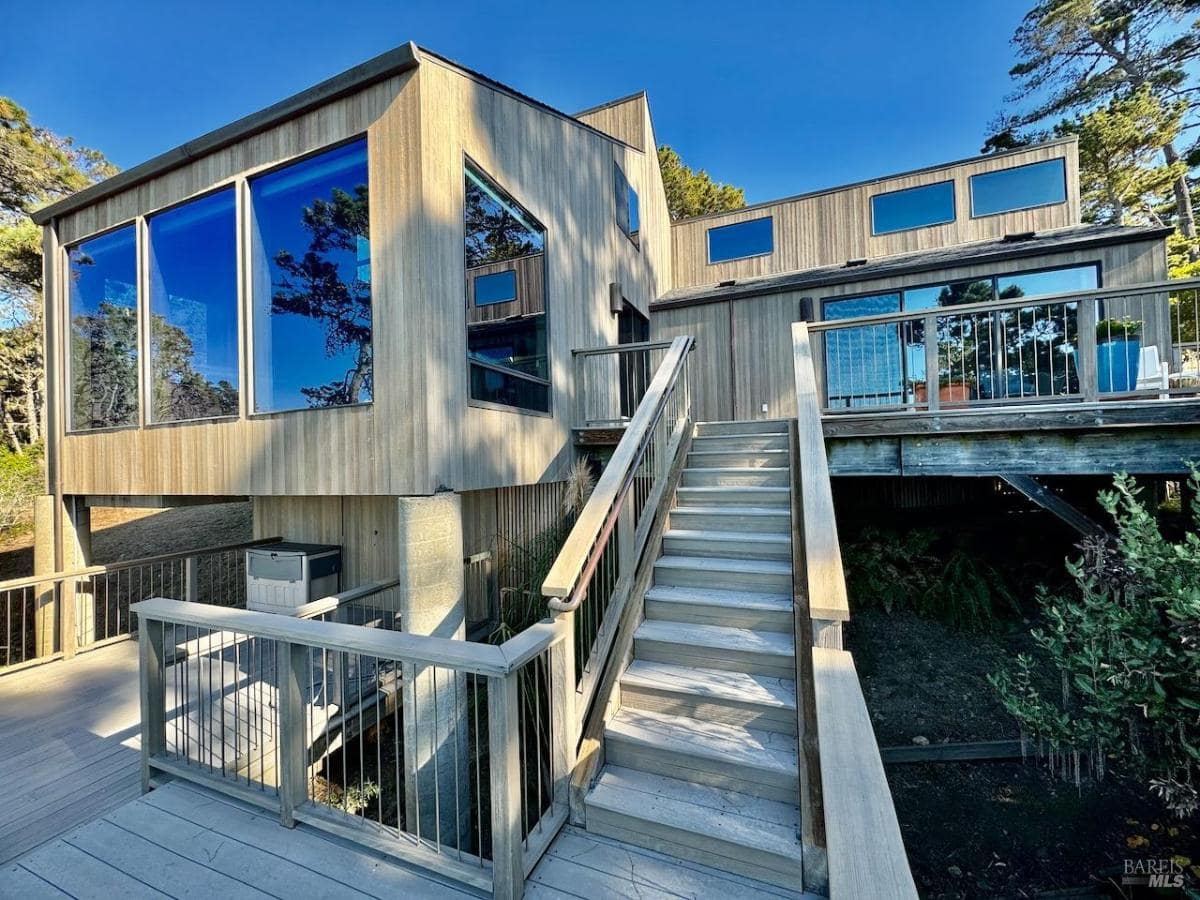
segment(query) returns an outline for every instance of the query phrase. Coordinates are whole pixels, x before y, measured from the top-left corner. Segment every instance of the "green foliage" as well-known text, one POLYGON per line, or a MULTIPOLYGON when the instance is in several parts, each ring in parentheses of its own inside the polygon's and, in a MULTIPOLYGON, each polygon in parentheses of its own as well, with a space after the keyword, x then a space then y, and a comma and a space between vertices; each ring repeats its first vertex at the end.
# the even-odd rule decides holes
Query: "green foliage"
POLYGON ((704 169, 694 170, 684 164, 678 153, 669 146, 665 145, 658 148, 659 163, 670 216, 673 221, 691 217, 743 208, 746 204, 744 190, 731 185, 715 182, 704 169))
POLYGON ((489 637, 490 642, 500 644, 545 618, 548 613, 546 601, 541 592, 541 587, 563 545, 569 530, 563 519, 526 539, 501 540, 500 554, 505 558, 505 570, 517 574, 510 584, 503 589, 500 606, 501 621, 489 637))
MULTIPOLYGON (((1114 490, 1102 492, 1099 500, 1117 527, 1115 540, 1086 542, 1081 558, 1066 563, 1075 590, 1061 596, 1038 592, 1047 625, 1031 634, 1062 677, 1062 698, 1048 697, 1033 684, 1034 660, 1024 655, 989 679, 1008 711, 1016 717, 1024 730, 1068 764, 1061 768, 1078 781, 1085 761, 1101 777, 1110 761, 1141 781, 1179 816, 1194 815, 1200 807, 1196 784, 1200 776, 1200 504, 1192 503, 1192 531, 1176 544, 1163 537, 1152 509, 1140 499, 1136 481, 1123 473, 1114 479, 1114 490)), ((1200 472, 1193 466, 1190 485, 1200 491, 1200 472)))
POLYGON ((0 533, 29 521, 34 497, 43 491, 41 448, 36 446, 23 452, 16 452, 0 447, 0 533))
POLYGON ((41 315, 40 293, 42 280, 41 231, 28 216, 31 211, 115 173, 116 169, 101 155, 33 124, 26 110, 7 97, 0 97, 0 420, 3 424, 0 444, 15 450, 36 443, 40 438, 40 413, 42 400, 41 315))
POLYGON ((1129 317, 1115 317, 1102 320, 1096 325, 1096 337, 1098 342, 1121 340, 1133 340, 1138 338, 1144 324, 1142 320, 1129 317))
POLYGON ((1013 109, 992 123, 984 152, 1006 149, 1046 136, 1046 125, 1067 118, 1056 130, 1080 133, 1081 183, 1086 217, 1092 220, 1175 224, 1188 263, 1200 260, 1191 193, 1190 166, 1197 147, 1179 148, 1180 136, 1198 125, 1196 63, 1200 58, 1200 30, 1194 20, 1195 0, 1036 0, 1011 40, 1019 58, 1009 73, 1019 86, 1007 99, 1013 109))
POLYGON ((938 535, 931 529, 912 529, 902 532, 866 527, 845 547, 843 558, 852 605, 886 611, 905 610, 939 620, 956 629, 986 631, 996 627, 1004 614, 1018 610, 1014 595, 1000 572, 961 543, 952 547, 943 559, 936 551, 938 535))

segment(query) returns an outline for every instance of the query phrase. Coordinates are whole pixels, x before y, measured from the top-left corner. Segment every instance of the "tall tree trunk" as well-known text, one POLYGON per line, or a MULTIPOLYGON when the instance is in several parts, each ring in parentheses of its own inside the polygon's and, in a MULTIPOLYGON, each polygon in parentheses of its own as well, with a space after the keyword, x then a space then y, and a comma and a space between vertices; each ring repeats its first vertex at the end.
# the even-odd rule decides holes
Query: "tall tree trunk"
MULTIPOLYGON (((1200 261, 1200 249, 1196 241, 1196 229, 1190 192, 1186 173, 1181 173, 1174 182, 1173 186, 1179 231, 1188 242, 1188 257, 1191 262, 1200 261)), ((1181 160, 1173 143, 1168 143, 1162 148, 1167 165, 1175 165, 1181 160)))
POLYGON ((41 422, 36 385, 31 385, 26 388, 25 401, 26 424, 29 443, 35 445, 41 438, 41 422))

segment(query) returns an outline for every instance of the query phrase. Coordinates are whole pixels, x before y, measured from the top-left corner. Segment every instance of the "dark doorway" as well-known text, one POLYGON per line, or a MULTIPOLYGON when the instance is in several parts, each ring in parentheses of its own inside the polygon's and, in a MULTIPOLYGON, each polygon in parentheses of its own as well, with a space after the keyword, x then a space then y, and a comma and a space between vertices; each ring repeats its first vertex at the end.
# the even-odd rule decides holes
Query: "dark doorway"
MULTIPOLYGON (((644 349, 620 354, 619 382, 620 398, 620 413, 623 418, 631 418, 647 389, 651 375, 649 350, 644 349)), ((618 315, 618 343, 622 345, 642 343, 649 340, 649 320, 626 301, 618 315)))

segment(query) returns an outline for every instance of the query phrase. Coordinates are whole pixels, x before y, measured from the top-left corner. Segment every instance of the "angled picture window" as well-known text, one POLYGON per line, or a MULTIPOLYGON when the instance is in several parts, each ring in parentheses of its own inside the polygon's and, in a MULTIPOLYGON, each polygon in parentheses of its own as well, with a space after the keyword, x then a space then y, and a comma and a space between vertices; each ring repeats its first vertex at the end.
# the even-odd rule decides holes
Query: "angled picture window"
POLYGON ((509 270, 488 274, 481 274, 474 276, 474 293, 475 305, 482 306, 515 301, 517 297, 516 274, 515 270, 509 270))
POLYGON ((874 195, 871 199, 872 215, 872 234, 881 235, 951 222, 955 221, 955 195, 953 181, 945 182, 874 195))
POLYGON ((76 430, 134 425, 138 424, 138 338, 136 233, 133 224, 75 245, 68 252, 69 277, 68 294, 70 321, 70 376, 72 391, 69 427, 76 430))
POLYGON ((614 162, 615 195, 617 210, 617 219, 618 225, 622 231, 630 240, 639 245, 640 217, 640 208, 638 194, 631 186, 620 166, 614 162))
POLYGON ((464 251, 467 292, 467 354, 470 373, 470 397, 474 400, 540 412, 550 411, 549 359, 547 350, 544 257, 545 231, 536 218, 479 169, 468 163, 464 175, 464 251))
POLYGON ((733 224, 711 228, 707 230, 708 261, 711 264, 773 253, 773 220, 771 216, 733 224))
POLYGON ((230 187, 148 218, 149 249, 151 421, 163 422, 238 415, 237 241, 235 193, 230 187))
POLYGON ((373 392, 371 291, 367 141, 360 139, 257 177, 251 181, 251 257, 254 376, 254 408, 257 413, 340 406, 371 401, 373 392))
POLYGON ((1060 158, 971 176, 970 183, 972 217, 979 217, 1066 202, 1066 186, 1065 159, 1060 158))

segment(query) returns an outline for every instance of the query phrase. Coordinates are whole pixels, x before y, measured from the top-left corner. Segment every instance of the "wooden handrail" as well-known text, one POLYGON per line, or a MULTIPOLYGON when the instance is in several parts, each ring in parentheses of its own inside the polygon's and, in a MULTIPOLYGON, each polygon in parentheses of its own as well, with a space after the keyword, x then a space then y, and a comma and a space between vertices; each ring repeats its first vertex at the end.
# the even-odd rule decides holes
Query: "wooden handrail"
POLYGON ((930 315, 939 316, 949 316, 1079 301, 1093 299, 1132 298, 1146 295, 1167 293, 1180 290, 1200 289, 1200 278, 1193 278, 1143 284, 1111 287, 1046 295, 1039 295, 916 310, 909 310, 843 319, 825 320, 807 323, 811 332, 822 332, 845 328, 875 325, 922 319, 930 315))
POLYGON ((499 646, 337 623, 153 597, 133 604, 129 607, 141 619, 244 634, 335 651, 348 651, 387 660, 403 660, 492 677, 502 677, 517 671, 523 664, 565 638, 565 632, 548 618, 499 646))
POLYGON ((276 536, 238 543, 223 545, 214 545, 187 551, 181 551, 151 557, 91 566, 77 569, 31 576, 0 582, 0 591, 10 590, 63 580, 113 572, 126 569, 230 551, 246 549, 282 541, 282 537, 276 536))
POLYGON ((572 350, 572 355, 579 356, 606 355, 627 353, 669 348, 673 344, 672 340, 657 340, 613 345, 591 348, 577 348, 572 350))
POLYGON ((850 619, 842 559, 838 538, 821 414, 821 403, 818 391, 807 322, 795 322, 793 326, 793 344, 797 407, 798 464, 800 497, 805 573, 811 618, 840 622, 850 619))
POLYGON ((297 607, 291 614, 298 618, 312 618, 333 611, 344 605, 399 585, 399 578, 391 578, 377 581, 315 600, 297 607))
POLYGON ((635 467, 644 443, 652 434, 655 425, 663 412, 672 387, 678 380, 694 344, 690 335, 673 338, 669 350, 657 369, 643 398, 542 585, 542 593, 551 599, 550 606, 555 611, 564 612, 576 609, 582 598, 572 597, 583 576, 594 546, 604 530, 611 527, 611 518, 635 467))

